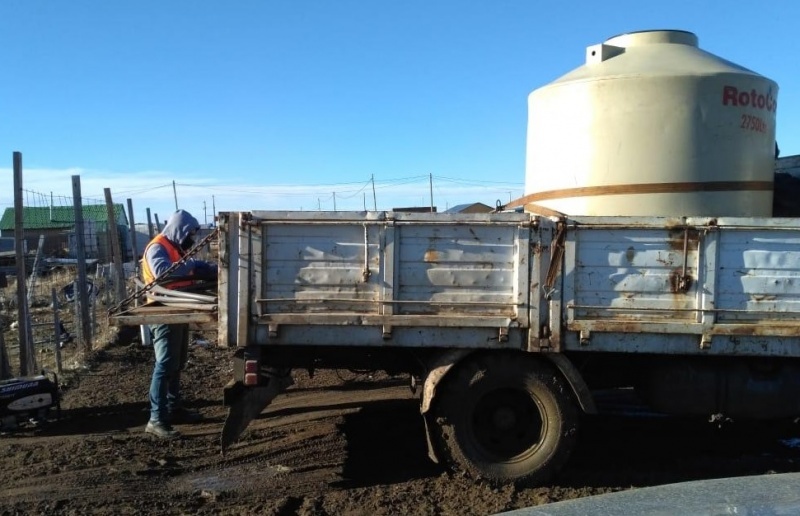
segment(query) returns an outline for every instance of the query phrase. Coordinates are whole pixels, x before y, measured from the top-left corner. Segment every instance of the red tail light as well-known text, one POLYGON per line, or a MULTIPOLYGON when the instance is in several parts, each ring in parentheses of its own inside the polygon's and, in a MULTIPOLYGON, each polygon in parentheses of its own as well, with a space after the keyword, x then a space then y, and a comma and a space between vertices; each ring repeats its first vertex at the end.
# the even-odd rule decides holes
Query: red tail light
POLYGON ((258 372, 259 366, 257 360, 246 360, 244 368, 245 372, 244 379, 244 385, 251 386, 258 385, 258 372))

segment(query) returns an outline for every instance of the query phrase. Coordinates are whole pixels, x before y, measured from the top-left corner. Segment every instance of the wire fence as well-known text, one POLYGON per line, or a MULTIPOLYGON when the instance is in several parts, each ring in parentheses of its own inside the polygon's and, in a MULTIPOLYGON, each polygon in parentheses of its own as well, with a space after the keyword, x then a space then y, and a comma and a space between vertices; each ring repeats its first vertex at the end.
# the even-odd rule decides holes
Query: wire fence
MULTIPOLYGON (((110 201, 110 191, 106 191, 106 201, 49 194, 22 189, 22 205, 15 207, 12 229, 16 238, 3 238, 12 241, 14 251, 0 254, 0 273, 8 276, 5 286, 0 282, 0 347, 4 348, 0 360, 0 378, 37 374, 44 370, 60 372, 81 367, 95 343, 109 340, 114 329, 109 328, 107 312, 127 290, 128 279, 135 274, 134 261, 124 266, 123 259, 137 256, 132 246, 128 246, 127 216, 123 207, 110 201), (22 241, 16 239, 20 226, 17 216, 22 213, 22 241), (123 267, 123 273, 117 273, 111 262, 123 267), (19 289, 23 284, 27 295, 22 297, 19 289), (25 271, 24 282, 19 276, 25 271), (17 262, 20 255, 24 264, 17 262), (20 243, 23 251, 18 253, 20 243)), ((8 217, 4 216, 3 234, 9 229, 8 217)))
MULTIPOLYGON (((35 371, 47 370, 60 372, 82 367, 86 358, 86 350, 80 346, 81 323, 81 315, 76 302, 76 288, 79 288, 75 271, 68 268, 58 268, 41 275, 29 290, 30 338, 33 345, 35 371)), ((109 339, 113 331, 108 322, 107 311, 113 302, 111 273, 108 266, 99 266, 93 270, 87 279, 86 286, 89 302, 89 326, 93 343, 109 339)), ((0 321, 7 350, 11 376, 21 375, 19 355, 19 323, 17 305, 17 281, 13 277, 6 288, 0 288, 0 321)))
MULTIPOLYGON (((109 211, 109 200, 104 206, 81 203, 85 229, 92 226, 87 221, 96 223, 92 230, 79 232, 73 208, 68 207, 72 197, 48 196, 37 192, 25 191, 33 206, 23 206, 24 243, 23 252, 27 280, 21 283, 17 277, 20 270, 14 260, 0 263, 0 272, 8 273, 7 285, 0 284, 0 346, 5 352, 0 358, 0 378, 24 376, 45 371, 61 373, 85 367, 88 353, 114 338, 117 329, 109 325, 109 310, 134 291, 139 253, 126 225, 127 217, 114 208, 109 211), (26 302, 22 311, 19 305, 19 287, 22 283, 26 286, 26 302), (103 223, 105 215, 106 237, 93 229, 103 223), (22 333, 28 334, 22 352, 20 342, 22 333), (83 292, 87 297, 86 310, 80 305, 83 292), (92 248, 107 251, 91 255, 92 248), (20 331, 19 324, 26 324, 24 331, 20 331), (85 278, 78 271, 85 271, 85 278)), ((197 258, 209 260, 210 245, 197 249, 197 258)), ((208 342, 201 336, 209 329, 191 328, 198 342, 208 342)))

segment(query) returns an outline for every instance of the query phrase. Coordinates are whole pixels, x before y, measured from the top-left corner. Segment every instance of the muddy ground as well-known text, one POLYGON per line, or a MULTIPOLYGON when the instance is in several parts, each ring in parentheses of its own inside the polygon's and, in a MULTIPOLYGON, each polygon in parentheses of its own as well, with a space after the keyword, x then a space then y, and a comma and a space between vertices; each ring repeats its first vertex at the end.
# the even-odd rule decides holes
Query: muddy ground
POLYGON ((28 426, 0 435, 0 514, 259 514, 290 515, 362 514, 377 515, 416 514, 445 515, 484 514, 620 490, 688 480, 778 472, 800 471, 800 450, 791 439, 800 435, 793 422, 777 425, 726 425, 722 428, 703 422, 660 418, 604 416, 584 420, 579 445, 562 475, 551 485, 533 488, 496 488, 449 473, 428 460, 418 403, 404 378, 336 371, 319 372, 313 377, 302 371, 294 372, 295 385, 275 400, 224 458, 220 454, 218 442, 226 410, 221 405, 221 389, 230 376, 230 350, 194 345, 183 385, 190 405, 200 410, 205 419, 199 423, 177 426, 185 437, 168 443, 142 433, 148 418, 147 391, 152 365, 152 351, 126 335, 93 354, 87 370, 64 380, 60 419, 35 427, 28 426))

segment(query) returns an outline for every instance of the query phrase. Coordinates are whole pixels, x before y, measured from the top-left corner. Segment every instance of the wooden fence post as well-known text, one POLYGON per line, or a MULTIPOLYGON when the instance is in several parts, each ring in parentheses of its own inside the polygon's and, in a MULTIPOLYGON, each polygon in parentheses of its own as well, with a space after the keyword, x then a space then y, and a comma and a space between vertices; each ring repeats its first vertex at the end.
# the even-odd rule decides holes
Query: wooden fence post
POLYGON ((59 375, 62 373, 61 347, 60 343, 61 331, 61 324, 59 314, 58 315, 59 305, 55 287, 51 289, 51 295, 54 317, 54 354, 56 365, 56 370, 59 375))
POLYGON ((113 204, 110 188, 104 188, 105 199, 108 217, 108 232, 111 243, 112 252, 112 256, 109 257, 113 262, 115 270, 115 303, 120 303, 125 297, 126 288, 125 283, 125 276, 123 266, 122 248, 120 240, 116 217, 113 204))
POLYGON ((148 242, 153 239, 154 235, 153 226, 151 216, 150 207, 146 208, 147 219, 147 223, 148 235, 149 239, 148 242))
POLYGON ((74 291, 74 300, 76 304, 76 311, 79 315, 78 320, 80 338, 84 351, 88 352, 92 351, 92 330, 89 312, 85 255, 85 244, 84 221, 83 217, 80 179, 79 175, 72 175, 73 203, 75 222, 77 268, 78 276, 74 291))
POLYGON ((17 298, 19 352, 20 370, 20 376, 27 376, 32 374, 34 368, 30 321, 26 291, 26 273, 24 228, 22 194, 22 153, 14 151, 13 156, 13 172, 15 219, 15 250, 16 264, 17 298))
MULTIPOLYGON (((0 327, 0 380, 4 380, 12 377, 11 369, 2 329, 0 327)), ((0 272, 0 288, 6 288, 7 284, 5 272, 0 272)))
POLYGON ((132 199, 128 198, 127 203, 129 223, 131 253, 131 257, 134 267, 134 273, 138 272, 138 267, 139 259, 138 261, 137 239, 135 227, 134 214, 133 210, 132 199))

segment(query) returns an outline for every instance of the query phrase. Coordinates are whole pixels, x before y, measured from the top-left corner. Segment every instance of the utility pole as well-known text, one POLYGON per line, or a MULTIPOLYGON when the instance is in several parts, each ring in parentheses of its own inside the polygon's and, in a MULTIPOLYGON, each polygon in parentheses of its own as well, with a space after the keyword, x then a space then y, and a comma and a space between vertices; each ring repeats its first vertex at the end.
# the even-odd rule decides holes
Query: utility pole
POLYGON ((334 190, 333 195, 333 207, 334 211, 337 211, 336 204, 336 195, 334 190))
POLYGON ((176 188, 176 184, 174 180, 172 182, 173 186, 173 190, 175 206, 175 207, 176 212, 178 209, 178 204, 176 188))
POLYGON ((321 200, 318 196, 318 211, 321 211, 321 200))
POLYGON ((216 214, 215 201, 215 197, 216 196, 212 195, 212 215, 213 215, 212 219, 214 222, 215 228, 216 226, 216 214))
POLYGON ((434 212, 433 191, 432 174, 433 173, 429 174, 430 190, 430 212, 432 213, 434 212))
POLYGON ((204 199, 203 204, 204 220, 204 224, 207 228, 207 215, 206 206, 206 202, 204 199))
POLYGON ((372 174, 371 177, 372 188, 373 198, 373 207, 374 211, 377 211, 376 193, 375 189, 374 174, 372 174))

